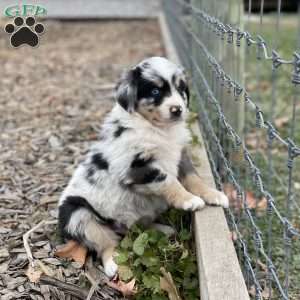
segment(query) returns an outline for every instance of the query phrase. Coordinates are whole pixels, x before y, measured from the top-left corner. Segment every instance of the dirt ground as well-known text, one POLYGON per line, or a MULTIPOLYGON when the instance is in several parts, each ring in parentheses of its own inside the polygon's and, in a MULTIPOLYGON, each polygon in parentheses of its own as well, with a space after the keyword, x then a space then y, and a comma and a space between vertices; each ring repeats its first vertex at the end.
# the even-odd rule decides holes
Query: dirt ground
MULTIPOLYGON (((55 220, 57 213, 56 205, 61 192, 70 177, 76 165, 91 143, 97 139, 97 131, 105 114, 110 110, 113 104, 113 87, 122 70, 148 56, 163 54, 159 28, 155 21, 146 21, 68 22, 50 21, 45 23, 46 31, 42 37, 40 46, 36 50, 26 46, 16 50, 9 46, 9 38, 1 29, 0 38, 0 64, 1 68, 0 87, 0 255, 0 299, 84 299, 86 293, 78 298, 67 294, 53 285, 30 283, 24 273, 28 267, 28 258, 24 248, 22 235, 43 220, 55 220)), ((32 234, 29 245, 34 257, 42 267, 45 273, 61 281, 84 287, 87 281, 85 271, 75 263, 70 263, 56 258, 53 253, 56 246, 60 242, 57 236, 55 225, 44 225, 32 234)), ((117 299, 112 291, 107 287, 96 299, 117 299)))

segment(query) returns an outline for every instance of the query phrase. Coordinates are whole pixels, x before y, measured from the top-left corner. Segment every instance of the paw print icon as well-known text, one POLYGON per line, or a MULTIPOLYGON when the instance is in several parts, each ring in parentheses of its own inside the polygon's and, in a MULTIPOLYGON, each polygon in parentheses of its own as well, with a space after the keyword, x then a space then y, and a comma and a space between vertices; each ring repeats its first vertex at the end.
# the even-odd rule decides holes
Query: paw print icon
POLYGON ((44 25, 40 23, 36 23, 36 20, 30 16, 25 19, 21 17, 16 17, 12 23, 8 23, 4 28, 5 32, 11 35, 10 40, 12 46, 16 48, 22 45, 28 45, 32 47, 36 47, 39 43, 39 36, 44 33, 45 29, 44 25))

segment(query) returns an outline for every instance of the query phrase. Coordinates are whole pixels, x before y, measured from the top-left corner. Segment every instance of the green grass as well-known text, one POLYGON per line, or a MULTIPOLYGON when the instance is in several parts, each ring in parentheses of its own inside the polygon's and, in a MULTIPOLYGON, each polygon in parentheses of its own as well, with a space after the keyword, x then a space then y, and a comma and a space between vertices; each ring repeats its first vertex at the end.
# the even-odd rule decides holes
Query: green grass
MULTIPOLYGON (((293 69, 293 65, 282 65, 275 70, 275 77, 276 79, 274 84, 275 100, 272 104, 272 62, 264 60, 257 60, 255 51, 250 51, 246 56, 246 62, 245 66, 246 78, 246 87, 254 97, 255 102, 259 104, 270 120, 271 117, 270 112, 272 106, 274 111, 274 120, 278 119, 289 115, 290 119, 284 127, 280 129, 284 136, 288 136, 288 128, 291 126, 292 117, 293 97, 299 95, 299 87, 295 88, 292 83, 291 80, 293 69)), ((249 32, 261 35, 267 43, 269 55, 271 55, 271 50, 274 46, 274 43, 278 45, 276 49, 280 56, 284 59, 289 60, 293 60, 293 54, 299 44, 297 22, 292 16, 292 22, 285 22, 280 28, 279 32, 275 32, 275 24, 270 23, 264 24, 261 29, 259 24, 251 24, 245 27, 249 32)), ((300 134, 295 136, 295 140, 300 144, 300 134)), ((299 96, 298 98, 298 105, 300 105, 299 96)), ((253 124, 253 120, 249 120, 249 122, 253 124)), ((299 116, 297 120, 299 124, 299 116)), ((298 52, 300 50, 298 46, 298 52)))

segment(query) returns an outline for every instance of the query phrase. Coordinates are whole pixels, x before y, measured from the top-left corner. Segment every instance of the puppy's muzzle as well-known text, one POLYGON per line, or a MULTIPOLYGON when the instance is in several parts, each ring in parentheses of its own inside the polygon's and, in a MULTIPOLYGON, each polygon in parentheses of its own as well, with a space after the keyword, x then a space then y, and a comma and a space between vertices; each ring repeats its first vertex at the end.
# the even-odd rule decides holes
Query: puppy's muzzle
POLYGON ((170 107, 170 114, 172 119, 177 119, 181 117, 183 110, 181 106, 177 105, 174 105, 170 107))

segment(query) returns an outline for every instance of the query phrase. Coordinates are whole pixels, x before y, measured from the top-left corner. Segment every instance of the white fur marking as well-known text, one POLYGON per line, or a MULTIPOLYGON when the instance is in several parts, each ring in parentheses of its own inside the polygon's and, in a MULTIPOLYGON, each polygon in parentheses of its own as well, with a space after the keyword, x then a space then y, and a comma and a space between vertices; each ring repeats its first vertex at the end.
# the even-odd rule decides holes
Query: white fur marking
POLYGON ((118 270, 118 265, 114 262, 113 258, 109 258, 108 260, 104 262, 104 271, 105 273, 109 278, 113 278, 116 274, 118 270))
POLYGON ((229 206, 229 201, 227 197, 224 193, 220 192, 219 191, 218 196, 216 199, 216 204, 221 206, 225 208, 228 208, 229 206))
POLYGON ((189 200, 185 201, 183 205, 183 209, 186 210, 193 211, 202 209, 205 205, 205 203, 200 197, 194 196, 189 200))
POLYGON ((71 235, 75 235, 79 233, 80 231, 81 233, 83 232, 90 217, 90 213, 85 209, 79 209, 73 213, 67 226, 67 230, 71 235))

